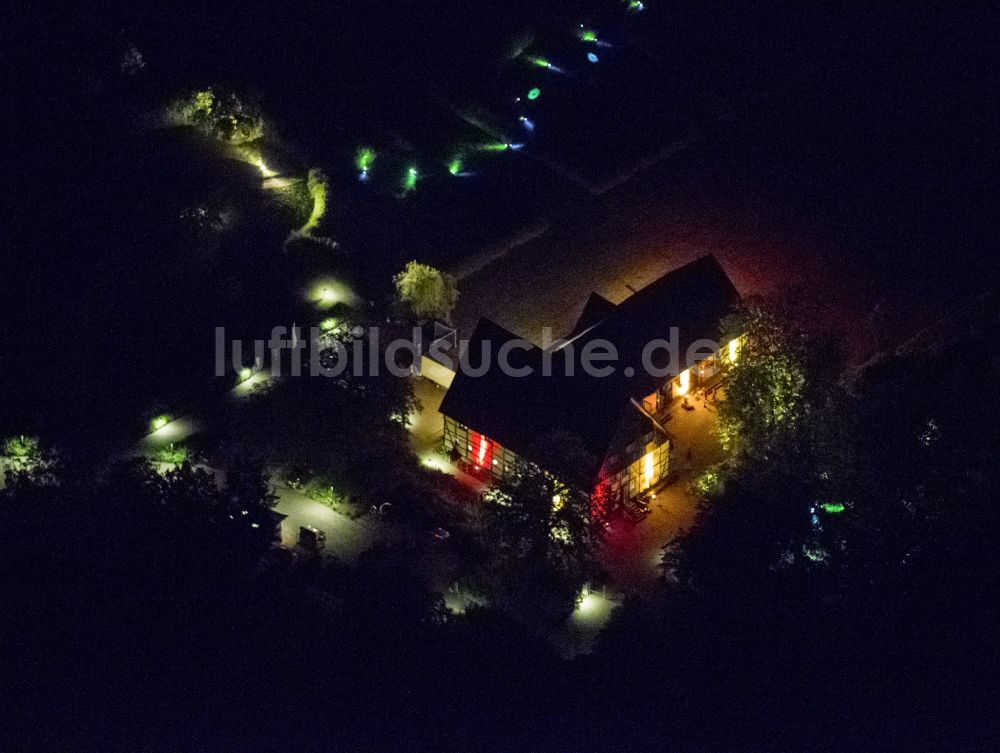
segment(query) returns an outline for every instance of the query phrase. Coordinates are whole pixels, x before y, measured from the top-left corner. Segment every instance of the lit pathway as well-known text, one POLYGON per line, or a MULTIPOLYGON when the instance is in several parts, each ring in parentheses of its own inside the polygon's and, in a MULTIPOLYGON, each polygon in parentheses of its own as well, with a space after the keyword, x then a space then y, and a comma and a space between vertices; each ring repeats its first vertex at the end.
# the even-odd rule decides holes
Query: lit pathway
POLYGON ((140 440, 138 448, 140 453, 147 456, 172 444, 182 442, 204 428, 202 422, 196 418, 189 416, 183 416, 173 419, 160 428, 148 434, 140 440))
POLYGON ((411 414, 408 424, 413 452, 424 464, 433 467, 440 467, 439 464, 447 464, 447 459, 437 451, 443 434, 443 416, 438 410, 445 394, 445 389, 425 378, 415 377, 411 380, 415 395, 422 409, 411 414))
POLYGON ((457 467, 441 450, 444 418, 439 409, 446 390, 427 379, 416 377, 412 381, 415 395, 421 405, 421 410, 411 415, 408 424, 411 436, 410 447, 423 465, 449 474, 476 493, 482 493, 488 487, 479 480, 460 471, 457 467))
MULTIPOLYGON (((275 510, 285 516, 281 528, 281 543, 292 547, 297 543, 299 526, 312 526, 326 533, 325 551, 343 561, 352 561, 361 553, 385 538, 387 529, 373 516, 368 515, 355 519, 282 484, 271 484, 278 498, 275 510)), ((148 434, 135 446, 138 454, 152 458, 156 452, 174 443, 181 443, 205 427, 205 423, 196 417, 187 415, 174 419, 159 429, 148 434)), ((260 372, 236 386, 227 394, 234 399, 247 396, 255 386, 265 383, 269 377, 265 372, 260 372)), ((213 474, 219 483, 224 483, 225 471, 202 465, 198 465, 213 474)))
POLYGON ((651 502, 649 515, 636 525, 616 525, 609 534, 606 547, 599 557, 614 585, 624 589, 642 591, 655 586, 660 575, 660 562, 664 545, 688 528, 694 521, 698 499, 689 491, 689 484, 707 468, 723 459, 723 451, 716 438, 717 414, 714 405, 692 395, 690 403, 694 410, 684 410, 678 402, 672 410, 672 418, 664 426, 674 437, 675 442, 671 458, 670 478, 666 485, 656 490, 656 497, 651 502))
POLYGON ((296 543, 300 526, 309 525, 326 533, 325 551, 343 561, 351 561, 384 538, 386 531, 375 516, 369 515, 356 519, 342 513, 299 492, 279 484, 274 490, 279 499, 274 509, 286 517, 281 526, 282 544, 293 547, 296 543))

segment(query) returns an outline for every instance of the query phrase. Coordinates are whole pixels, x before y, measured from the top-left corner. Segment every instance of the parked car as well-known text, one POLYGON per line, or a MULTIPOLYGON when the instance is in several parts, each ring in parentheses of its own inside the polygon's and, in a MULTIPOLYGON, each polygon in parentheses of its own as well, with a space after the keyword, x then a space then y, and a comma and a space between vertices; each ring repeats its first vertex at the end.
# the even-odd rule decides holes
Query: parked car
POLYGON ((305 525, 299 527, 298 545, 309 551, 317 552, 322 550, 325 546, 326 537, 324 532, 312 526, 305 525))

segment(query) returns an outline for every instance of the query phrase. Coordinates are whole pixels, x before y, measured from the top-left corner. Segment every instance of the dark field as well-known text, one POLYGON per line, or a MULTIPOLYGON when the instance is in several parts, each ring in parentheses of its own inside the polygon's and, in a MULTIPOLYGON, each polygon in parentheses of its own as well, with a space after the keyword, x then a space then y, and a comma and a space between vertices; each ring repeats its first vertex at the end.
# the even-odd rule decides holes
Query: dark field
POLYGON ((841 332, 854 359, 871 356, 878 337, 886 348, 997 284, 1000 261, 994 251, 998 226, 992 200, 999 161, 987 135, 995 130, 990 81, 978 75, 994 54, 987 29, 956 31, 946 12, 930 13, 902 28, 894 17, 839 18, 837 25, 858 24, 853 39, 825 52, 812 75, 707 133, 690 149, 660 163, 618 188, 582 203, 554 222, 550 233, 514 251, 497 264, 465 280, 457 319, 466 332, 482 314, 535 339, 543 326, 566 332, 592 289, 616 302, 665 272, 707 251, 716 252, 743 293, 762 293, 793 286, 830 309, 830 324, 841 332))
POLYGON ((979 73, 995 59, 990 25, 962 26, 962 12, 943 5, 912 12, 821 12, 775 2, 746 9, 651 4, 642 14, 629 14, 615 2, 584 4, 443 3, 430 8, 374 2, 286 10, 277 26, 255 11, 161 12, 141 5, 66 13, 43 20, 12 51, 28 60, 41 43, 65 49, 70 64, 50 73, 43 60, 13 91, 22 105, 14 124, 4 276, 5 413, 11 424, 63 434, 142 424, 155 406, 211 389, 212 327, 261 336, 275 324, 309 320, 297 291, 320 272, 350 281, 370 301, 387 296, 392 275, 410 258, 465 271, 538 228, 552 228, 485 271, 463 280, 458 322, 466 329, 483 313, 530 335, 545 323, 561 330, 592 289, 616 299, 700 251, 715 250, 746 293, 794 283, 832 308, 860 358, 879 336, 888 341, 910 332, 996 280, 991 192, 997 165, 991 139, 993 88, 979 73), (225 86, 260 104, 270 130, 258 149, 270 166, 297 182, 314 166, 330 175, 329 209, 321 231, 339 243, 336 253, 286 254, 281 241, 309 214, 299 188, 284 196, 262 190, 257 170, 194 135, 151 129, 154 112, 176 94, 209 85, 225 86), (225 228, 194 240, 178 216, 192 206, 219 213, 225 228), (139 77, 122 76, 117 59, 129 43, 141 50, 148 65, 139 77), (365 145, 377 151, 367 181, 360 182, 355 155, 365 145), (581 22, 611 47, 589 45, 577 37, 581 22), (565 71, 559 74, 526 61, 540 55, 565 71), (419 171, 412 191, 403 190, 408 168, 419 171), (524 144, 520 149, 485 151, 490 144, 524 144), (537 101, 524 99, 531 84, 543 90, 537 101))

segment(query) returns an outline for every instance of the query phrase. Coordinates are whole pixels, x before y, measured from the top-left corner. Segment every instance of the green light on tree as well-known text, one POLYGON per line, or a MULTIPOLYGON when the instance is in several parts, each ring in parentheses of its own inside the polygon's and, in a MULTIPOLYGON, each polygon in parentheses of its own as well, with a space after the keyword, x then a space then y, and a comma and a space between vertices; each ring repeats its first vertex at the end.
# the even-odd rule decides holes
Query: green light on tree
POLYGON ((332 316, 321 321, 319 325, 321 331, 326 332, 330 332, 334 330, 338 325, 338 320, 332 316))
POLYGON ((410 166, 407 171, 404 178, 403 187, 405 191, 410 191, 415 190, 419 174, 417 168, 410 166))
POLYGON ((598 38, 596 32, 592 30, 588 29, 581 29, 579 32, 579 37, 582 41, 592 43, 596 42, 598 38))
POLYGON ((26 459, 36 457, 40 454, 40 443, 37 437, 28 437, 21 435, 22 436, 10 438, 4 442, 4 454, 10 458, 21 459, 26 459))
POLYGON ((533 101, 538 99, 541 93, 541 89, 537 87, 533 87, 528 91, 527 96, 528 99, 533 101))
POLYGON ((456 157, 449 163, 448 167, 448 171, 451 175, 456 176, 460 174, 464 165, 460 157, 456 157))
POLYGON ((845 506, 840 503, 825 503, 820 506, 823 511, 829 514, 839 514, 845 511, 845 506))
POLYGON ((362 172, 367 173, 371 168, 376 156, 374 149, 367 147, 360 147, 357 152, 355 163, 357 168, 362 172))
MULTIPOLYGON (((320 309, 326 311, 338 304, 350 306, 356 303, 356 297, 349 287, 341 281, 331 277, 325 277, 314 280, 306 290, 306 298, 320 309)), ((327 313, 323 317, 331 315, 327 313)))

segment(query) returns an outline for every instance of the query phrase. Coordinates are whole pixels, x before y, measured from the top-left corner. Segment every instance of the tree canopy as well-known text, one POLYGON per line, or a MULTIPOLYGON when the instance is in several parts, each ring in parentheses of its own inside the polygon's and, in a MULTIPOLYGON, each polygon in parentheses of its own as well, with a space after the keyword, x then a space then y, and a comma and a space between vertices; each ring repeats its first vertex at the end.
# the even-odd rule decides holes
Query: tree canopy
POLYGON ((381 369, 375 374, 356 376, 349 365, 340 377, 304 376, 290 377, 227 406, 222 421, 234 447, 249 447, 279 468, 331 476, 359 496, 375 501, 399 484, 407 469, 414 464, 409 450, 406 421, 417 404, 409 381, 381 369))
POLYGON ((397 300, 418 319, 436 318, 448 322, 459 296, 455 278, 428 265, 410 261, 403 270, 394 278, 397 300))
POLYGON ((816 329, 816 323, 822 320, 816 308, 794 293, 790 293, 769 299, 751 298, 723 322, 724 333, 741 337, 739 357, 730 367, 725 386, 726 399, 719 407, 719 430, 723 445, 736 454, 766 458, 773 444, 780 442, 807 444, 816 442, 820 431, 840 399, 840 348, 835 338, 816 329))
MULTIPOLYGON (((788 733, 806 717, 815 739, 840 739, 840 749, 877 749, 886 745, 886 730, 940 742, 940 719, 947 718, 955 735, 960 715, 972 726, 990 714, 983 690, 998 673, 995 596, 1000 567, 994 543, 1000 532, 1000 510, 989 457, 998 444, 996 391, 983 395, 972 412, 964 395, 964 379, 953 366, 977 338, 954 342, 942 351, 890 356, 865 369, 849 389, 829 363, 830 345, 780 304, 753 301, 741 322, 748 339, 728 385, 720 416, 732 429, 733 458, 713 471, 717 482, 707 486, 693 526, 666 547, 663 562, 667 585, 661 600, 627 608, 604 638, 606 656, 623 656, 641 635, 649 637, 649 679, 679 663, 705 674, 684 679, 686 697, 751 722, 766 705, 772 720, 758 730, 765 748, 788 746, 788 733), (772 688, 773 698, 749 703, 756 684, 740 678, 755 677, 772 688), (885 721, 866 724, 863 709, 877 704, 885 721), (973 705, 961 711, 949 705, 959 695, 973 705), (786 373, 798 375, 794 390, 784 391, 786 373), (838 730, 838 718, 854 719, 852 730, 838 730), (725 666, 741 667, 737 678, 725 666), (788 411, 775 413, 776 402, 788 411)), ((989 356, 979 362, 990 382, 998 373, 998 358, 989 356)))
POLYGON ((546 470, 527 460, 519 459, 514 472, 498 480, 484 495, 483 528, 486 547, 490 553, 489 582, 499 602, 516 614, 536 618, 539 612, 554 619, 569 614, 582 585, 596 573, 589 497, 583 479, 592 462, 579 439, 561 432, 553 432, 541 438, 532 457, 545 459, 546 470))

